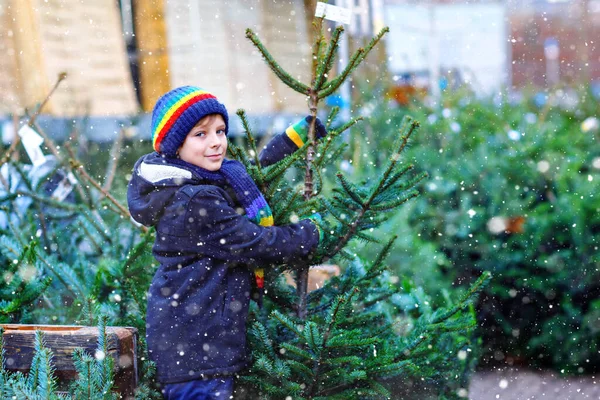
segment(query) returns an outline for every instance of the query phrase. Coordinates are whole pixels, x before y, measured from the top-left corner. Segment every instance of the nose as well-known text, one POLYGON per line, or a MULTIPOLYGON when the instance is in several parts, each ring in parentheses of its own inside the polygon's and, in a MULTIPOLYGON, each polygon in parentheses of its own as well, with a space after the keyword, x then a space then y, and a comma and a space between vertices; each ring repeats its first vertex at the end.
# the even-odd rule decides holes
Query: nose
POLYGON ((220 140, 217 134, 216 133, 212 133, 210 136, 211 139, 210 144, 211 147, 219 147, 221 144, 220 140))

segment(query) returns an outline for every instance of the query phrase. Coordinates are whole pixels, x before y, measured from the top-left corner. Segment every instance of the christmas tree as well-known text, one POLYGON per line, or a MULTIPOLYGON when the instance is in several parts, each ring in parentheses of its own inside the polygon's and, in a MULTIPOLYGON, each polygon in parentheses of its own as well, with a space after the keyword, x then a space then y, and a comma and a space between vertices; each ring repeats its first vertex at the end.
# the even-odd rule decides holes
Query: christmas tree
POLYGON ((385 162, 380 167, 378 175, 365 182, 355 183, 341 172, 331 176, 346 149, 343 133, 361 121, 361 116, 336 127, 334 118, 340 109, 333 108, 327 118, 328 136, 318 141, 315 132, 315 122, 322 100, 333 93, 347 80, 389 29, 384 29, 364 47, 352 55, 346 67, 335 76, 331 76, 343 28, 338 26, 332 33, 328 44, 323 32, 324 20, 315 20, 316 38, 313 48, 312 78, 309 85, 297 81, 278 64, 254 32, 247 29, 247 36, 261 53, 271 69, 285 84, 308 98, 308 108, 312 118, 305 144, 294 154, 274 165, 261 168, 255 139, 242 109, 238 112, 248 137, 249 150, 231 145, 231 154, 244 164, 262 190, 273 209, 275 224, 283 224, 318 213, 316 220, 325 237, 310 265, 294 266, 296 291, 281 278, 281 271, 291 266, 268 269, 265 281, 267 298, 262 309, 254 309, 254 321, 249 332, 254 357, 252 369, 241 380, 250 384, 240 394, 249 397, 310 399, 389 398, 392 394, 386 378, 400 375, 402 387, 394 387, 394 395, 404 395, 414 382, 422 381, 423 393, 439 398, 465 396, 467 379, 466 372, 457 374, 455 359, 467 359, 468 337, 460 334, 474 327, 473 311, 465 311, 489 278, 487 272, 457 301, 442 309, 432 310, 428 301, 406 282, 402 287, 386 272, 385 258, 393 248, 395 237, 385 238, 372 236, 371 232, 385 221, 403 204, 419 194, 415 188, 428 174, 412 174, 413 166, 402 161, 402 153, 419 124, 410 117, 404 119, 385 162), (343 275, 333 278, 317 291, 307 292, 309 266, 332 260, 343 266, 343 275), (377 257, 368 261, 346 249, 352 239, 367 242, 381 248, 377 257), (421 309, 409 313, 407 307, 397 304, 403 294, 421 309), (303 178, 299 184, 284 178, 291 169, 292 174, 303 178))

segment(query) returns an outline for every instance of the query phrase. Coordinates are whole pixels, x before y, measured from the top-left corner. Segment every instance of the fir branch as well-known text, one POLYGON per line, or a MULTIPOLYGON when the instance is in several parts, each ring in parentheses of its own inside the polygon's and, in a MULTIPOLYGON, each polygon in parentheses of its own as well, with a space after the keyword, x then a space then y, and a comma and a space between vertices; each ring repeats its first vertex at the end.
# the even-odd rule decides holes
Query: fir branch
POLYGON ((134 274, 128 274, 129 267, 140 257, 146 254, 148 250, 148 246, 152 244, 154 240, 155 236, 155 229, 151 228, 142 234, 140 240, 134 247, 131 251, 129 251, 125 259, 120 266, 119 270, 123 271, 123 275, 126 277, 130 277, 134 274))
MULTIPOLYGON (((80 178, 69 162, 63 162, 63 163, 73 174, 79 184, 76 184, 75 187, 81 197, 82 201, 86 203, 89 208, 93 210, 95 207, 89 185, 82 184, 83 180, 80 178)), ((65 142, 64 146, 71 160, 77 160, 75 153, 69 143, 70 142, 65 142)))
POLYGON ((33 282, 25 286, 19 296, 15 298, 7 304, 0 307, 0 314, 7 315, 23 310, 24 305, 30 303, 39 297, 48 288, 52 281, 52 277, 46 277, 41 280, 33 282))
POLYGON ((74 278, 74 274, 71 268, 63 268, 63 264, 56 263, 56 266, 49 263, 46 259, 41 253, 36 250, 35 253, 37 258, 47 269, 53 273, 53 274, 74 297, 76 298, 80 295, 85 293, 82 286, 75 277, 70 283, 67 281, 66 276, 74 278), (67 274, 64 273, 67 271, 71 272, 67 274))
POLYGON ((422 344, 430 339, 430 335, 426 333, 420 333, 408 344, 400 351, 397 354, 399 355, 395 359, 395 361, 399 361, 404 359, 408 357, 422 344))
POLYGON ((98 255, 102 255, 103 253, 103 249, 96 241, 92 236, 91 232, 82 221, 82 219, 78 219, 77 222, 77 226, 81 229, 92 245, 95 249, 98 255))
POLYGON ((316 358, 316 356, 312 354, 307 351, 300 348, 290 343, 285 343, 285 342, 281 344, 281 348, 285 349, 286 351, 291 353, 301 358, 303 358, 307 360, 314 361, 316 358))
POLYGON ((319 61, 322 61, 325 42, 325 38, 323 34, 323 28, 324 16, 322 17, 316 18, 313 20, 314 34, 316 39, 313 45, 312 53, 311 74, 311 81, 313 86, 317 79, 317 73, 319 61))
POLYGON ((387 178, 384 183, 384 189, 386 189, 393 185, 396 182, 409 171, 414 169, 414 165, 412 164, 408 164, 410 165, 405 166, 387 178))
POLYGON ((415 187, 417 185, 423 180, 429 177, 429 174, 426 172, 421 172, 414 177, 408 180, 397 185, 386 186, 386 190, 387 189, 394 192, 403 191, 409 188, 415 187))
POLYGON ((108 340, 106 328, 108 318, 104 315, 99 316, 98 329, 98 342, 97 351, 101 354, 99 374, 99 387, 104 393, 108 393, 111 391, 114 380, 113 375, 113 367, 114 361, 108 350, 108 340))
POLYGON ((399 137, 395 141, 393 147, 394 150, 389 162, 377 186, 381 189, 373 192, 373 198, 377 195, 382 188, 383 190, 383 185, 388 179, 393 170, 400 158, 400 156, 407 144, 409 139, 419 126, 420 126, 418 122, 406 115, 402 120, 399 137))
POLYGON ((252 153, 254 157, 254 164, 257 169, 257 182, 262 189, 263 194, 266 190, 264 177, 259 158, 259 153, 256 146, 256 142, 253 134, 250 128, 245 111, 242 109, 238 109, 236 113, 239 117, 241 121, 249 143, 252 153))
POLYGON ((6 252, 10 252, 13 259, 22 257, 23 250, 24 246, 11 238, 11 237, 4 235, 0 237, 0 245, 6 257, 6 252))
POLYGON ((331 365, 350 364, 359 364, 364 361, 361 357, 355 356, 343 356, 339 357, 333 358, 323 360, 323 363, 331 365))
POLYGON ((355 237, 365 242, 366 243, 370 243, 381 244, 381 240, 372 235, 367 234, 359 231, 355 235, 355 237))
MULTIPOLYGON (((339 252, 347 243, 351 239, 358 228, 360 222, 370 208, 373 201, 383 190, 383 184, 388 178, 391 172, 394 168, 399 159, 401 153, 405 147, 409 138, 419 125, 419 124, 407 115, 403 120, 401 131, 403 133, 395 143, 394 150, 390 162, 378 182, 372 190, 370 196, 361 203, 362 207, 358 212, 354 219, 352 226, 331 253, 330 256, 332 257, 339 252)), ((359 227, 365 230, 369 225, 363 225, 359 227)), ((348 194, 353 193, 345 188, 344 188, 348 194)))
POLYGON ((371 279, 378 275, 384 261, 390 253, 394 243, 398 237, 398 235, 394 235, 386 244, 379 253, 376 258, 371 265, 367 270, 365 275, 365 279, 371 279))
POLYGON ((369 383, 370 388, 376 392, 376 393, 382 397, 387 399, 391 397, 391 392, 384 386, 378 382, 374 380, 370 380, 369 383))
POLYGON ((364 308, 368 308, 376 304, 381 301, 383 301, 388 299, 395 294, 396 294, 396 290, 390 290, 390 291, 374 298, 364 302, 364 308))
MULTIPOLYGON (((301 198, 302 194, 302 188, 297 188, 299 189, 294 190, 285 197, 286 201, 282 203, 283 207, 282 208, 278 207, 274 207, 273 211, 274 213, 274 217, 276 222, 280 222, 284 218, 292 211, 297 201, 301 198)), ((275 202, 269 201, 269 203, 277 204, 281 202, 275 202)))
POLYGON ((340 249, 336 254, 336 255, 347 262, 351 263, 352 262, 356 259, 356 255, 345 249, 340 249))
POLYGON ((484 287, 488 284, 492 277, 491 273, 488 271, 484 271, 480 277, 476 281, 468 290, 462 297, 456 305, 448 310, 436 316, 431 320, 431 324, 437 324, 448 319, 454 315, 461 310, 468 306, 469 303, 473 301, 475 296, 482 291, 484 287))
POLYGON ((345 178, 341 173, 337 173, 336 176, 341 184, 341 185, 344 190, 350 197, 353 200, 360 206, 364 208, 365 206, 365 199, 362 198, 360 194, 361 190, 352 183, 345 178))
POLYGON ((360 116, 355 118, 351 118, 348 122, 344 123, 343 125, 336 129, 332 132, 330 134, 331 137, 336 137, 340 135, 353 126, 359 122, 360 122, 364 121, 364 117, 360 116))
POLYGON ((320 358, 320 353, 323 346, 323 336, 320 332, 317 325, 314 322, 310 321, 305 324, 303 332, 303 336, 310 349, 320 358))
POLYGON ((361 63, 371 51, 380 40, 382 39, 385 34, 389 33, 389 27, 384 27, 374 38, 373 37, 367 46, 366 46, 365 50, 362 55, 358 62, 359 63, 361 63))
MULTIPOLYGON (((319 382, 319 375, 321 372, 321 365, 323 361, 321 355, 323 350, 330 348, 328 342, 331 334, 337 322, 338 317, 345 305, 350 303, 352 298, 358 291, 356 290, 351 291, 343 296, 340 296, 335 299, 329 312, 325 319, 326 328, 322 336, 318 332, 315 324, 314 327, 319 335, 317 343, 313 342, 318 348, 318 359, 313 364, 313 371, 314 379, 312 380, 308 390, 309 397, 312 396, 319 382)), ((315 333, 311 332, 311 337, 315 337, 315 333)), ((309 326, 312 330, 313 325, 309 326)), ((310 321, 307 325, 311 324, 310 321)))
POLYGON ((337 220, 342 224, 347 227, 350 227, 351 225, 346 214, 338 212, 336 208, 325 198, 319 198, 319 200, 324 207, 327 211, 330 214, 337 220))
POLYGON ((393 376, 402 375, 410 376, 415 374, 418 370, 417 366, 412 362, 408 360, 404 360, 391 364, 378 366, 377 368, 372 371, 373 376, 381 378, 384 377, 389 377, 393 376))
POLYGON ((264 181, 268 184, 286 172, 289 167, 296 162, 300 161, 305 156, 307 151, 309 147, 309 143, 307 143, 290 155, 281 160, 274 164, 264 168, 264 181))
POLYGON ((346 67, 337 77, 332 80, 326 85, 318 92, 318 99, 322 99, 330 95, 338 89, 359 64, 359 60, 364 52, 364 48, 359 48, 355 53, 350 59, 346 67))
POLYGON ((378 343, 379 339, 374 337, 368 338, 351 338, 343 337, 343 335, 339 335, 341 336, 336 336, 332 338, 329 342, 328 347, 333 349, 333 348, 356 347, 363 347, 372 345, 378 343))
POLYGON ((93 384, 93 371, 94 373, 93 365, 94 359, 87 354, 82 348, 76 348, 73 352, 72 356, 74 365, 78 375, 78 379, 74 383, 74 391, 76 396, 82 396, 86 399, 92 399, 95 392, 93 384))
POLYGON ((329 131, 336 117, 340 111, 340 107, 338 106, 333 106, 331 109, 326 121, 326 129, 329 131))
POLYGON ((322 167, 324 163, 326 158, 328 159, 330 164, 334 164, 339 158, 341 158, 348 147, 347 143, 338 144, 337 149, 329 150, 333 143, 333 139, 331 136, 326 139, 324 146, 319 149, 319 159, 315 163, 318 167, 322 167))
POLYGON ((344 30, 343 26, 339 25, 334 31, 324 58, 325 59, 321 60, 316 71, 316 80, 313 86, 313 91, 319 91, 326 80, 326 76, 329 72, 333 66, 336 54, 339 47, 339 41, 342 34, 344 30))
POLYGON ((281 81, 294 90, 305 95, 309 94, 310 88, 295 79, 280 66, 268 51, 257 36, 251 29, 246 29, 246 36, 253 44, 263 56, 265 60, 274 73, 278 76, 281 81))
MULTIPOLYGON (((31 127, 33 127, 37 118, 41 112, 43 108, 47 103, 60 84, 68 76, 64 71, 58 75, 57 80, 54 85, 44 99, 37 108, 33 115, 31 115, 27 123, 31 127)), ((0 165, 5 164, 10 158, 13 153, 20 142, 20 136, 16 135, 8 150, 5 153, 0 160, 0 165)), ((52 150, 51 146, 53 145, 50 142, 46 142, 50 144, 48 147, 52 150)), ((15 123, 15 130, 17 126, 15 123)), ((44 135, 42 135, 45 139, 44 135)))
POLYGON ((310 381, 314 379, 313 371, 308 367, 304 364, 295 360, 287 360, 287 362, 290 368, 294 371, 301 375, 302 382, 303 381, 310 381))
POLYGON ((416 197, 420 194, 415 190, 410 191, 401 196, 397 196, 397 198, 393 200, 386 202, 378 204, 373 204, 370 206, 370 210, 375 211, 388 211, 396 208, 405 203, 411 199, 416 197))
POLYGON ((124 137, 125 133, 125 129, 120 129, 116 139, 112 145, 109 157, 109 161, 105 175, 106 176, 104 184, 103 189, 108 192, 111 190, 114 178, 117 170, 117 166, 120 158, 121 152, 121 147, 124 137))
POLYGON ((96 210, 92 210, 92 212, 86 212, 85 206, 80 206, 80 213, 81 219, 85 219, 94 228, 96 232, 102 236, 103 240, 110 244, 113 244, 113 238, 108 234, 109 230, 104 224, 104 222, 101 217, 96 210))
POLYGON ((264 325, 256 320, 250 332, 255 339, 259 347, 263 351, 267 353, 274 358, 275 354, 273 347, 273 343, 269 337, 268 332, 264 325))
MULTIPOLYGON (((125 218, 131 221, 131 216, 127 208, 122 205, 107 191, 97 182, 88 174, 83 165, 77 160, 71 158, 70 163, 73 169, 98 190, 109 200, 117 207, 121 215, 125 218)), ((132 224, 137 228, 144 232, 148 232, 148 228, 142 225, 132 224)), ((68 144, 64 145, 67 146, 68 144)))
POLYGON ((228 142, 228 147, 227 149, 228 151, 234 159, 240 161, 241 157, 241 155, 238 146, 231 142, 228 142))
POLYGON ((52 361, 52 354, 51 350, 47 348, 43 348, 41 351, 39 367, 39 377, 36 389, 42 398, 50 398, 54 395, 57 388, 57 384, 54 372, 55 370, 52 361))

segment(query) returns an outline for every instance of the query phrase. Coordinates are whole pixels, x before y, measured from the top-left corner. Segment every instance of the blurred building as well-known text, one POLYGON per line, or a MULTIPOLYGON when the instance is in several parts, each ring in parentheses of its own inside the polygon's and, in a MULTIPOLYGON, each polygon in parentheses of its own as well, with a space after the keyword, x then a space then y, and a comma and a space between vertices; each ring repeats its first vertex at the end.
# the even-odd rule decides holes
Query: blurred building
MULTIPOLYGON (((178 85, 195 84, 215 92, 230 109, 245 108, 250 114, 271 116, 283 113, 301 113, 306 111, 306 100, 278 80, 245 36, 245 28, 250 27, 256 31, 274 57, 292 75, 305 82, 310 79, 312 22, 317 0, 0 0, 0 110, 0 114, 15 113, 19 114, 41 102, 62 71, 69 76, 44 110, 54 116, 131 116, 142 110, 149 112, 159 95, 178 85)), ((490 93, 507 86, 518 88, 531 84, 546 86, 561 81, 600 80, 600 0, 509 0, 467 1, 447 0, 427 1, 405 0, 337 0, 328 2, 352 10, 352 23, 346 27, 352 39, 341 44, 341 67, 356 45, 362 45, 385 25, 390 25, 391 31, 360 72, 381 80, 390 70, 397 83, 426 86, 432 90, 467 83, 481 93, 490 93)), ((340 97, 350 99, 345 86, 340 97)))
POLYGON ((512 53, 512 84, 517 88, 532 84, 539 86, 550 86, 560 82, 574 84, 600 80, 600 0, 508 0, 510 14, 510 37, 512 53))
POLYGON ((510 54, 510 48, 507 39, 508 33, 506 4, 498 1, 465 2, 453 1, 430 1, 424 2, 393 0, 386 0, 385 5, 385 22, 390 28, 390 34, 386 43, 389 57, 389 67, 399 85, 427 87, 436 95, 440 89, 465 84, 470 85, 476 91, 483 94, 491 94, 506 86, 510 79, 508 69, 510 54))
POLYGON ((22 115, 26 108, 31 110, 45 98, 61 73, 66 73, 68 77, 46 105, 45 113, 65 117, 84 115, 124 115, 136 113, 138 109, 125 50, 117 4, 112 0, 0 0, 0 99, 0 114, 14 113, 22 115))
POLYGON ((560 82, 570 84, 600 82, 600 0, 433 0, 427 1, 405 0, 385 0, 387 24, 392 28, 391 38, 387 43, 391 57, 390 64, 392 70, 402 83, 411 75, 413 81, 435 88, 434 81, 442 84, 467 82, 480 92, 490 92, 507 86, 517 90, 530 85, 541 87, 552 86, 560 82))

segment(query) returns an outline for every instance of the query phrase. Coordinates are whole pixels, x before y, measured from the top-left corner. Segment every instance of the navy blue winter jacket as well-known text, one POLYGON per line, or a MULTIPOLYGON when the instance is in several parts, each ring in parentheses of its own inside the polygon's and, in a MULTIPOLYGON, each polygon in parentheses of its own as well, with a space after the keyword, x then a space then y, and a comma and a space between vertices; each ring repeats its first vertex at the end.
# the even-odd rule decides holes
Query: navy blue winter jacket
MULTIPOLYGON (((248 266, 265 266, 307 256, 318 243, 319 235, 314 225, 307 219, 296 224, 267 227, 258 226, 247 219, 231 188, 216 186, 204 181, 190 169, 168 164, 166 159, 156 153, 150 153, 136 162, 128 190, 128 203, 132 217, 143 225, 156 227, 156 238, 152 253, 160 264, 148 291, 147 325, 147 340, 151 359, 156 362, 158 379, 162 384, 186 381, 203 377, 237 372, 247 365, 246 324, 253 274, 248 266)), ((268 149, 261 154, 261 163, 268 164, 277 161, 294 150, 286 138, 276 137, 268 149)))

